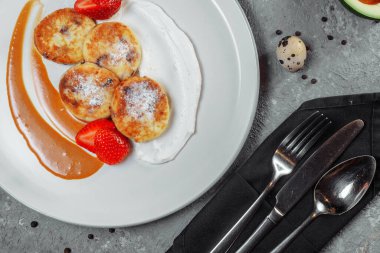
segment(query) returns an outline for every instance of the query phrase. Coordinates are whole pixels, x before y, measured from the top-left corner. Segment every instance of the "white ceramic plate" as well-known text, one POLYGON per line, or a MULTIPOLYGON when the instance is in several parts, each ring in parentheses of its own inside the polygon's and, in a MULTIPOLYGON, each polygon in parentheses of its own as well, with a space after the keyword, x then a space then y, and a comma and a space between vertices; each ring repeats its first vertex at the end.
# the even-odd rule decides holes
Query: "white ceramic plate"
MULTIPOLYGON (((149 222, 166 216, 182 208, 198 198, 214 184, 230 166, 242 147, 250 129, 256 110, 259 88, 259 69, 257 51, 249 25, 238 3, 232 0, 151 0, 162 7, 165 11, 190 38, 194 44, 202 68, 203 84, 196 133, 174 161, 160 165, 149 165, 130 158, 123 166, 104 168, 90 178, 77 181, 65 181, 54 176, 43 169, 16 128, 11 117, 6 90, 6 67, 9 43, 16 19, 26 1, 20 0, 9 1, 0 0, 0 23, 4 25, 0 34, 0 123, 0 186, 18 200, 31 208, 49 216, 66 222, 89 226, 104 227, 130 226, 149 222)), ((23 74, 26 84, 31 79, 23 74)))

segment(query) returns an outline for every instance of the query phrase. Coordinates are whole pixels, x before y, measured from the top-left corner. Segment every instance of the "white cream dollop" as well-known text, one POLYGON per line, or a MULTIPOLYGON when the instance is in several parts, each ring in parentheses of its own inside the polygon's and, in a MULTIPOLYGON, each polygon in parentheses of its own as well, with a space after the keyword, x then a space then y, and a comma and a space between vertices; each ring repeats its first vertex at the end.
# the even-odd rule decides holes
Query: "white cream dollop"
POLYGON ((140 75, 152 78, 164 86, 168 93, 172 112, 171 119, 168 128, 164 134, 158 138, 152 141, 144 143, 136 143, 134 147, 134 151, 138 158, 140 160, 154 164, 160 164, 173 160, 183 148, 191 137, 195 132, 198 107, 201 92, 202 80, 200 67, 193 44, 189 38, 159 6, 148 1, 136 0, 130 0, 125 2, 120 12, 112 19, 122 22, 128 26, 133 30, 141 44, 142 50, 142 63, 140 67, 140 75))

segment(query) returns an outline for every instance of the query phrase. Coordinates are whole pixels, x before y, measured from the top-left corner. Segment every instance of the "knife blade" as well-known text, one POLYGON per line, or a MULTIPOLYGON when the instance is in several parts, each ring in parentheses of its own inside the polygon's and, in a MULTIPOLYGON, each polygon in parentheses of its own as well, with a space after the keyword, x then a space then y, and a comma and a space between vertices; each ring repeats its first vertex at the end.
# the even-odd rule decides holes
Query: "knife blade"
POLYGON ((301 167, 297 171, 294 175, 281 189, 277 194, 276 197, 277 202, 275 208, 284 215, 291 210, 296 203, 300 200, 309 189, 313 187, 318 180, 330 167, 344 151, 352 141, 360 132, 364 126, 364 122, 361 120, 357 120, 350 123, 342 128, 326 141, 322 145, 317 151, 313 153, 301 167))
POLYGON ((243 245, 238 249, 237 253, 246 253, 251 252, 254 248, 268 232, 270 232, 277 223, 284 217, 315 184, 318 180, 330 167, 347 148, 350 144, 362 130, 364 126, 364 122, 359 119, 349 123, 340 129, 321 145, 298 169, 296 173, 291 178, 281 189, 276 196, 276 205, 272 211, 243 245))

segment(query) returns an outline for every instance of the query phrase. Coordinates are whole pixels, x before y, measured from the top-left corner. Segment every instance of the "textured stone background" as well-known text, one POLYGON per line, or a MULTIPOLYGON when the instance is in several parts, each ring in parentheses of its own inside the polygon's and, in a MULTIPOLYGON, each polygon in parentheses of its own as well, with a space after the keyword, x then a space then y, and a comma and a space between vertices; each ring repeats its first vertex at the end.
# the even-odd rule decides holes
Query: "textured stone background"
MULTIPOLYGON (((235 170, 255 149, 264 139, 273 130, 294 110, 305 100, 325 96, 379 91, 380 78, 378 74, 380 63, 380 24, 357 17, 342 7, 338 0, 239 0, 249 20, 254 32, 259 51, 262 76, 259 109, 248 140, 241 153, 230 171, 235 170), (274 32, 278 29, 283 30, 283 35, 294 34, 297 30, 302 33, 302 37, 311 49, 305 70, 294 74, 288 73, 281 69, 275 58, 275 46, 281 37, 274 32), (309 83, 312 78, 319 80, 316 84, 309 83), (327 22, 320 21, 323 16, 328 18, 327 22), (335 38, 329 41, 326 35, 331 35, 335 38), (347 45, 341 45, 341 40, 347 40, 347 45), (307 80, 300 79, 303 74, 308 76, 307 80)), ((72 252, 163 252, 170 247, 173 240, 193 217, 205 204, 217 190, 219 183, 199 200, 175 214, 155 222, 141 226, 119 229, 112 233, 107 229, 95 229, 66 224, 41 215, 24 206, 0 190, 0 252, 63 252, 66 247, 71 248, 72 252), (35 229, 30 224, 34 220, 40 223, 35 229), (88 234, 94 234, 94 239, 88 239, 88 234)), ((371 204, 328 245, 324 252, 344 253, 351 252, 380 252, 380 198, 371 204)))

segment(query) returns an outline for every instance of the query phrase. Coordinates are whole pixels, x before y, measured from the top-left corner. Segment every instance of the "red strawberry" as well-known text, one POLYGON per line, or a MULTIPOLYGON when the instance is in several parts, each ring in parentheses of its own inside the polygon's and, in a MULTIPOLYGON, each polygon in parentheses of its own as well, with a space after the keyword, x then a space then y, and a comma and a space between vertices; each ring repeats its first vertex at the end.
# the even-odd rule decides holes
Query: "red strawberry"
POLYGON ((76 12, 83 14, 90 17, 94 19, 101 20, 107 19, 111 17, 120 9, 121 5, 121 0, 77 0, 75 3, 74 8, 76 12))
POLYGON ((130 141, 123 135, 119 131, 110 129, 102 129, 97 132, 95 136, 95 145, 97 157, 103 162, 112 165, 117 164, 121 162, 128 156, 131 151, 132 147, 130 141))
POLYGON ((101 129, 116 129, 116 128, 113 122, 109 120, 105 119, 100 119, 89 123, 77 133, 76 138, 76 143, 84 148, 85 148, 90 151, 95 153, 95 149, 94 142, 96 132, 97 132, 101 129))

